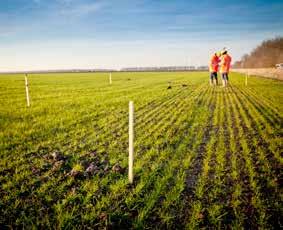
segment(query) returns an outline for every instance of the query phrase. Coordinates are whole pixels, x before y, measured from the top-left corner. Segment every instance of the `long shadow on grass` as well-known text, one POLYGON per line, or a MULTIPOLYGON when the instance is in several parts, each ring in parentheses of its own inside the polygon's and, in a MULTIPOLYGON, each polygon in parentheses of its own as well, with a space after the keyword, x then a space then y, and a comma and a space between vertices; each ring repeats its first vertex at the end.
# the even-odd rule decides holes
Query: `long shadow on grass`
MULTIPOLYGON (((181 210, 179 210, 179 214, 174 221, 174 223, 178 223, 178 228, 181 229, 185 228, 186 221, 190 213, 191 206, 192 200, 196 199, 194 192, 196 186, 202 169, 204 157, 206 153, 206 145, 210 140, 212 132, 216 132, 217 128, 213 124, 213 119, 214 113, 216 106, 215 97, 217 93, 218 93, 214 87, 212 90, 212 94, 207 106, 209 111, 209 115, 207 120, 207 124, 202 125, 199 130, 199 132, 203 132, 202 135, 202 140, 199 145, 195 146, 193 150, 195 152, 195 156, 192 161, 191 165, 189 167, 186 171, 185 187, 182 193, 180 203, 183 204, 181 210)), ((197 140, 192 139, 192 143, 197 140)), ((212 171, 210 175, 212 177, 212 171)))

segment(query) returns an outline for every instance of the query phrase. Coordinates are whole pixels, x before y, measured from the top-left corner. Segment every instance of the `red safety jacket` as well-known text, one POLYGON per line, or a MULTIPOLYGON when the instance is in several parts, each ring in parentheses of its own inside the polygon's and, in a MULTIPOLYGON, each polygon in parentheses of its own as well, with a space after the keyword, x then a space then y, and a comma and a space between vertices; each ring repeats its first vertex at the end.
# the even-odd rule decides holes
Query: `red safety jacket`
POLYGON ((229 73, 231 62, 232 58, 227 54, 224 54, 221 58, 220 68, 220 72, 223 73, 229 73))
POLYGON ((218 70, 218 65, 220 61, 219 57, 218 56, 214 54, 214 55, 211 56, 209 64, 209 71, 212 72, 217 72, 218 70))

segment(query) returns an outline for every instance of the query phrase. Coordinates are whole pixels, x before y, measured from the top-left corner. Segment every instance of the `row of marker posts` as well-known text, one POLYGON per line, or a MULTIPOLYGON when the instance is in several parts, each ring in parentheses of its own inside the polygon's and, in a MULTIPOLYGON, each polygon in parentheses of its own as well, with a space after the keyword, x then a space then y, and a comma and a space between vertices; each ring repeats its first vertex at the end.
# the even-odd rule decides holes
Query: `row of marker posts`
MULTIPOLYGON (((129 104, 129 155, 128 160, 129 158, 128 167, 128 179, 130 184, 134 183, 133 182, 134 174, 133 176, 133 171, 134 153, 134 105, 133 101, 130 101, 129 104)), ((26 94, 27 106, 30 107, 30 103, 29 92, 27 75, 26 73, 25 78, 25 84, 26 94)), ((246 87, 248 85, 248 81, 249 71, 246 75, 245 82, 246 87)), ((109 77, 109 84, 112 84, 112 75, 110 72, 109 77)))
MULTIPOLYGON (((129 104, 129 154, 128 171, 128 175, 129 183, 132 184, 134 175, 133 174, 133 170, 134 152, 134 105, 133 101, 130 101, 129 104)), ((26 94, 27 106, 30 107, 30 103, 29 92, 27 75, 26 73, 25 78, 25 84, 26 94)), ((245 84, 247 87, 249 73, 247 73, 246 76, 245 80, 245 84)), ((109 84, 112 84, 112 75, 110 72, 109 77, 109 84)))
MULTIPOLYGON (((30 107, 30 101, 29 92, 29 88, 27 74, 25 74, 25 85, 26 95, 27 107, 30 107)), ((111 86, 112 82, 112 75, 110 72, 109 77, 109 83, 111 86)))
MULTIPOLYGON (((129 104, 129 150, 128 175, 129 183, 132 184, 133 182, 133 170, 134 152, 134 105, 133 101, 130 101, 129 104)), ((27 107, 30 107, 30 101, 29 94, 28 81, 27 74, 25 74, 25 87, 26 93, 27 107)), ((109 79, 109 83, 112 84, 112 76, 110 72, 109 79)))

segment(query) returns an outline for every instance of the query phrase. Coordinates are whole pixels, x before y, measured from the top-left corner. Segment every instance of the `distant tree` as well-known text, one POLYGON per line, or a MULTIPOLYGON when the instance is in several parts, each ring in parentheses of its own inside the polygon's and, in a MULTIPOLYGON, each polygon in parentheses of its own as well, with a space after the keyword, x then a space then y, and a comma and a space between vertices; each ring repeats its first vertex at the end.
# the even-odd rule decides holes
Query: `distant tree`
POLYGON ((276 38, 263 41, 259 46, 257 46, 250 54, 246 54, 240 59, 242 60, 234 62, 234 67, 237 68, 262 68, 273 67, 278 63, 283 63, 283 37, 278 37, 276 38))

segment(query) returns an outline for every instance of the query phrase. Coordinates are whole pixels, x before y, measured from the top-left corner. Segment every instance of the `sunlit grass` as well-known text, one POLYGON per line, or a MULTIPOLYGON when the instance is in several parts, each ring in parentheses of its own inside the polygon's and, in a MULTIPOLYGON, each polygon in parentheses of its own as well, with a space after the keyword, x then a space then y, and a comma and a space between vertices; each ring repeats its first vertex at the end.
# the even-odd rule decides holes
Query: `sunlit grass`
POLYGON ((280 188, 282 160, 282 119, 283 105, 282 82, 250 77, 248 87, 245 86, 245 77, 239 74, 230 74, 231 84, 230 88, 212 87, 208 86, 208 74, 199 72, 183 73, 112 73, 112 85, 109 85, 108 73, 28 75, 32 107, 27 108, 25 99, 24 75, 0 75, 0 209, 0 226, 12 227, 57 228, 149 228, 169 229, 178 228, 196 229, 209 227, 216 228, 226 227, 235 229, 246 228, 270 228, 279 226, 281 192, 280 188), (128 100, 133 100, 135 104, 135 145, 134 184, 129 186, 127 177, 128 151, 128 100), (167 89, 169 81, 173 89, 167 89))

